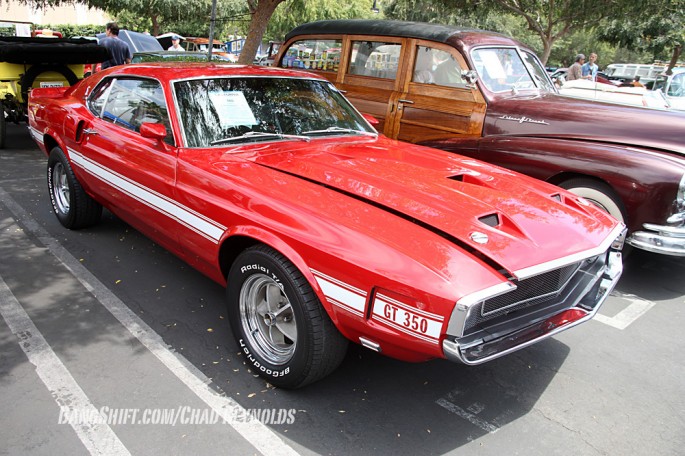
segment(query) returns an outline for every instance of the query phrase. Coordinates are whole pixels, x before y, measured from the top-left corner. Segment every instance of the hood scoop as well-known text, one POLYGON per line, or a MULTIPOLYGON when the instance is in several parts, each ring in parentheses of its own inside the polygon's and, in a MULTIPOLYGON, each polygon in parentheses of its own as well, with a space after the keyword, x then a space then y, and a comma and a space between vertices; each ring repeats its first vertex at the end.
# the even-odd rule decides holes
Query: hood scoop
POLYGON ((475 185, 481 186, 487 188, 492 188, 492 186, 488 185, 486 181, 479 176, 467 173, 459 174, 447 177, 449 178, 447 179, 466 184, 475 185))

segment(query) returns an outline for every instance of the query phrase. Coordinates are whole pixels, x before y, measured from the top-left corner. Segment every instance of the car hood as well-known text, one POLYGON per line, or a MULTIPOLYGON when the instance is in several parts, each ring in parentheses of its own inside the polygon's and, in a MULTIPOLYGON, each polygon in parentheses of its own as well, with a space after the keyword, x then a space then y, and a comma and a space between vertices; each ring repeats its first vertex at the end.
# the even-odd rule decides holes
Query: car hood
POLYGON ((685 129, 685 116, 678 112, 586 100, 555 94, 545 94, 536 97, 516 96, 498 100, 489 106, 484 129, 484 136, 499 135, 550 137, 598 141, 672 151, 685 156, 685 141, 682 133, 685 129))
POLYGON ((287 151, 263 153, 246 157, 259 165, 330 190, 326 195, 334 205, 337 198, 354 198, 361 204, 369 204, 386 211, 388 217, 401 217, 419 228, 433 233, 480 257, 485 257, 516 277, 526 268, 586 252, 606 243, 607 238, 618 222, 576 197, 557 188, 518 174, 461 156, 393 141, 381 137, 376 140, 336 141, 314 140, 308 144, 289 145, 287 151))

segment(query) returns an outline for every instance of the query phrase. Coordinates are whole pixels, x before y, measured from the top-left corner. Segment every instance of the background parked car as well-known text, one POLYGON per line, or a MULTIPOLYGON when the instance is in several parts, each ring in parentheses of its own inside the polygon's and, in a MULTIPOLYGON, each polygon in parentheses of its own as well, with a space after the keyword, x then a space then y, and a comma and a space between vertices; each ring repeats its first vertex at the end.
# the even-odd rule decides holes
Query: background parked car
POLYGON ((580 80, 566 81, 559 88, 559 93, 565 95, 592 100, 654 108, 669 109, 670 105, 668 101, 661 92, 648 90, 644 87, 620 87, 613 84, 608 84, 599 82, 595 82, 585 79, 578 79, 580 80))
POLYGON ((628 243, 635 247, 664 254, 685 256, 685 135, 685 117, 680 113, 586 100, 560 95, 534 52, 521 43, 498 33, 434 24, 368 20, 340 20, 303 24, 289 33, 277 61, 280 67, 299 66, 320 74, 337 85, 359 110, 379 118, 378 130, 392 138, 439 148, 494 163, 558 185, 588 199, 628 225, 630 232, 628 243))
MULTIPOLYGON (((131 51, 131 53, 147 51, 162 51, 164 50, 156 38, 148 34, 127 30, 120 30, 118 37, 122 40, 127 43, 131 51)), ((100 33, 96 35, 99 40, 103 39, 107 35, 104 33, 100 33)))
POLYGON ((672 73, 673 74, 667 75, 663 73, 657 76, 652 89, 656 92, 661 92, 665 97, 672 109, 681 110, 685 110, 685 67, 680 67, 678 68, 673 68, 672 73))
MULTIPOLYGON (((184 52, 168 51, 147 51, 145 52, 137 52, 133 54, 132 61, 131 63, 144 63, 170 61, 189 62, 206 62, 208 59, 208 52, 199 52, 188 51, 184 52)), ((233 63, 233 61, 224 55, 212 54, 212 62, 233 63)))

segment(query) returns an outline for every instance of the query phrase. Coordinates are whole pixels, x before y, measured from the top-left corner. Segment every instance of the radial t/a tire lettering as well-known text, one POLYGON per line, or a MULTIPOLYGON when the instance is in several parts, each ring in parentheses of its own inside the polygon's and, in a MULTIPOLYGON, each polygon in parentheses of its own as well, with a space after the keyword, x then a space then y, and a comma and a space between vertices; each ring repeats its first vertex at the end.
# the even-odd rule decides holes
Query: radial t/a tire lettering
POLYGON ((95 224, 100 220, 103 207, 86 193, 77 179, 65 154, 59 147, 54 147, 49 154, 47 179, 50 198, 53 209, 58 219, 63 226, 69 229, 75 229, 84 228, 95 224))
POLYGON ((263 244, 244 250, 234 262, 229 273, 227 290, 229 319, 240 350, 253 370, 273 385, 285 388, 298 388, 319 380, 332 372, 344 358, 348 342, 337 330, 309 284, 300 271, 280 253, 263 244))

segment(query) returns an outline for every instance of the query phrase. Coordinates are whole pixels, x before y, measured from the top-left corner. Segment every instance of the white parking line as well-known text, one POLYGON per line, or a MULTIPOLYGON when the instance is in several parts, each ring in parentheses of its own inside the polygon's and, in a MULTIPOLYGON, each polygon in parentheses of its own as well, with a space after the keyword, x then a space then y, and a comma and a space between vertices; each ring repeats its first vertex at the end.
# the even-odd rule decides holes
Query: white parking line
POLYGON ((31 233, 60 261, 68 268, 77 280, 135 337, 192 391, 238 432, 246 440, 265 456, 293 456, 299 454, 289 446, 274 432, 258 420, 246 420, 246 422, 238 422, 232 418, 239 416, 247 416, 247 411, 230 397, 222 396, 208 386, 212 381, 183 356, 170 350, 161 337, 131 310, 75 258, 54 239, 9 196, 4 190, 0 187, 0 200, 14 215, 15 219, 20 220, 27 231, 31 233))
POLYGON ((632 294, 626 294, 616 293, 616 296, 630 302, 628 306, 613 317, 609 317, 598 313, 595 315, 594 319, 600 322, 618 329, 623 330, 643 315, 653 307, 655 303, 650 301, 644 300, 632 294))
MULTIPOLYGON (((0 313, 13 333, 19 340, 19 344, 31 363, 36 367, 36 373, 45 385, 60 407, 87 411, 92 416, 97 416, 99 412, 52 349, 11 291, 4 280, 0 276, 0 313)), ((131 455, 127 449, 108 425, 103 423, 99 424, 86 423, 80 424, 70 423, 79 438, 91 455, 131 455)))

